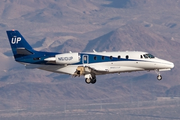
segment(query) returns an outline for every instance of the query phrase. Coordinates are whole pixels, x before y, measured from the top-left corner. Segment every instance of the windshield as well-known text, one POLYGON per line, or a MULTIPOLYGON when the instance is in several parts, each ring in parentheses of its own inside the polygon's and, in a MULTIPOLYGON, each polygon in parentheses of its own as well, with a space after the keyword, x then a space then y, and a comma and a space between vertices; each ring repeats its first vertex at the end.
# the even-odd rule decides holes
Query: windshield
POLYGON ((144 58, 152 58, 150 59, 155 58, 153 55, 149 54, 144 54, 144 56, 143 54, 144 58))

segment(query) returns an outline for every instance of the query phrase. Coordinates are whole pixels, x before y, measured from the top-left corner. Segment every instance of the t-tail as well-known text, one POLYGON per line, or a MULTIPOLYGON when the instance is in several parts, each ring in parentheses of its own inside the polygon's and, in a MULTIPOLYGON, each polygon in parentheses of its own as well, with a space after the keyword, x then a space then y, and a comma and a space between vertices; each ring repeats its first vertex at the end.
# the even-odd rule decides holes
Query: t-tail
POLYGON ((20 31, 14 30, 10 30, 12 31, 6 31, 7 33, 8 38, 11 46, 14 57, 17 62, 17 59, 23 56, 32 55, 33 53, 34 52, 35 52, 33 49, 24 38, 19 32, 20 31))

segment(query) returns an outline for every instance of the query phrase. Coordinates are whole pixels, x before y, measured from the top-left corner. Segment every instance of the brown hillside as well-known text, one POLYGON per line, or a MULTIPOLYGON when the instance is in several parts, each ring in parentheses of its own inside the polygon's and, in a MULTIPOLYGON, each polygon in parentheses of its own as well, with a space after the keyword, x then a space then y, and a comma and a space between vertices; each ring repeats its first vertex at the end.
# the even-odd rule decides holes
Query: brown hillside
POLYGON ((179 49, 180 44, 176 42, 155 33, 151 31, 140 25, 134 24, 128 24, 119 28, 93 40, 89 41, 89 42, 84 50, 85 51, 92 51, 92 49, 95 49, 97 51, 145 51, 153 53, 156 55, 160 55, 158 56, 161 57, 167 58, 172 60, 179 57, 177 53, 174 53, 174 51, 178 51, 179 49), (166 55, 169 54, 168 56, 166 55))

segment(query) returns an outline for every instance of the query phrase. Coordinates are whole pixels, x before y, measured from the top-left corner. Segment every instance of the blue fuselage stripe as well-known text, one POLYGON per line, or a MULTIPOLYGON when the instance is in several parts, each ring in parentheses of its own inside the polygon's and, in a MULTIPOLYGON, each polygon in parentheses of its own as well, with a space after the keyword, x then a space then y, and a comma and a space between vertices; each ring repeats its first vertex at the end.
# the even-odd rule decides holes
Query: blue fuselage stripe
MULTIPOLYGON (((72 64, 70 65, 80 65, 85 63, 89 64, 100 63, 110 62, 125 61, 142 61, 147 62, 144 60, 132 59, 118 58, 118 55, 117 57, 100 55, 94 54, 87 54, 81 53, 79 54, 81 58, 80 57, 80 62, 72 64), (86 63, 83 58, 84 56, 88 56, 87 61, 86 63)), ((18 56, 16 59, 16 61, 21 62, 35 64, 44 64, 46 65, 51 63, 46 63, 48 62, 43 60, 50 57, 56 57, 54 56, 61 53, 57 53, 43 52, 39 52, 35 51, 32 55, 23 56, 22 54, 22 56, 18 56), (38 60, 34 60, 34 58, 41 58, 38 60)), ((55 64, 50 64, 53 65, 57 65, 55 64)))

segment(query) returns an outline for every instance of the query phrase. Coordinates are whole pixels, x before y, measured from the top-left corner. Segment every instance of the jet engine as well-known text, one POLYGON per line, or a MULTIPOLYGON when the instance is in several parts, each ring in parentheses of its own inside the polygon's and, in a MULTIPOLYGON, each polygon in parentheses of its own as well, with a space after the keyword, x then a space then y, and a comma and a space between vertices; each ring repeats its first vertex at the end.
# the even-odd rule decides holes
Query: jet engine
POLYGON ((57 54, 55 57, 56 64, 72 64, 80 62, 80 55, 77 53, 67 53, 63 54, 57 54))

